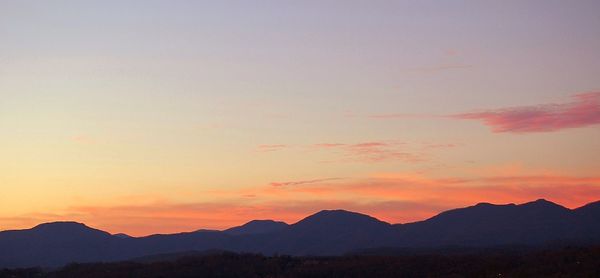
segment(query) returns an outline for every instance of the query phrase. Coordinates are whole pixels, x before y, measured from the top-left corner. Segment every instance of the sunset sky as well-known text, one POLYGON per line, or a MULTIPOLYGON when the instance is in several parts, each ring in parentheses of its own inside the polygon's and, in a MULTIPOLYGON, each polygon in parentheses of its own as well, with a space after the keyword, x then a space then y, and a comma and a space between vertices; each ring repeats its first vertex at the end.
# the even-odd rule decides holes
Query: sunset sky
POLYGON ((394 224, 422 220, 445 210, 481 202, 518 203, 544 198, 572 208, 600 199, 600 1, 211 1, 24 1, 0 0, 0 230, 29 228, 41 222, 72 220, 114 233, 124 232, 135 236, 232 227, 254 219, 275 219, 292 223, 320 210, 340 208, 365 213, 394 224))

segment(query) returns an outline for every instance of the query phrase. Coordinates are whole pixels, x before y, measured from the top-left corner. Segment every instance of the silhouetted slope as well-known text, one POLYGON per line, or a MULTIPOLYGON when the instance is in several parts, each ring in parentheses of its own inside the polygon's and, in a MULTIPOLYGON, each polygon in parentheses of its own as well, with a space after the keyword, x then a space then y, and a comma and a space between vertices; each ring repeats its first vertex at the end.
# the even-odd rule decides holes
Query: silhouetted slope
POLYGON ((574 214, 576 215, 577 219, 577 224, 571 228, 578 229, 581 233, 581 240, 598 240, 600 233, 600 200, 586 205, 581 207, 574 210, 574 214))
POLYGON ((111 254, 115 245, 112 243, 113 237, 108 233, 88 227, 83 224, 74 222, 58 222, 39 225, 31 229, 0 232, 0 266, 22 266, 39 265, 50 266, 61 265, 73 261, 87 262, 98 261, 102 261, 111 254))
POLYGON ((292 225, 273 237, 269 244, 258 250, 266 254, 279 253, 297 255, 327 255, 340 254, 351 250, 368 246, 378 246, 384 244, 386 240, 392 235, 393 231, 390 224, 367 215, 341 210, 324 210, 308 217, 292 225))
POLYGON ((411 247, 449 246, 453 245, 460 246, 483 246, 525 244, 538 244, 559 239, 570 239, 576 237, 571 226, 575 221, 571 210, 545 200, 541 199, 536 201, 519 205, 512 204, 502 205, 495 205, 487 203, 481 203, 474 206, 444 212, 425 221, 408 224, 397 227, 400 234, 396 245, 411 247))
MULTIPOLYGON (((600 201, 596 201, 598 202, 593 202, 576 209, 574 211, 577 215, 579 217, 583 219, 598 220, 600 216, 600 201)), ((592 222, 599 223, 600 221, 594 221, 592 222)))
POLYGON ((126 254, 126 258, 139 257, 154 254, 159 254, 181 252, 196 250, 219 249, 236 250, 236 246, 240 244, 238 240, 234 237, 217 231, 202 231, 200 232, 193 232, 173 234, 163 235, 153 235, 145 237, 126 239, 122 240, 123 246, 127 246, 126 250, 121 250, 121 254, 126 254))
POLYGON ((121 238, 131 238, 133 237, 124 233, 116 233, 118 234, 113 234, 113 236, 121 238))
POLYGON ((227 229, 222 232, 232 235, 239 235, 260 234, 278 232, 288 227, 289 225, 283 222, 270 220, 253 220, 243 225, 227 229))

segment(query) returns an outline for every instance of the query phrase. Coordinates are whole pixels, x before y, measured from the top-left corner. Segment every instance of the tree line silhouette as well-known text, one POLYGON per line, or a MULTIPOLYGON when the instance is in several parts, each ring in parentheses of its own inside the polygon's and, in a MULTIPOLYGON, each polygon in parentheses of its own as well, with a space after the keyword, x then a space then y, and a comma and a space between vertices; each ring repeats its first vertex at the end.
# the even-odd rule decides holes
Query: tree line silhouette
POLYGON ((0 272, 0 278, 39 277, 92 277, 176 277, 324 277, 505 277, 600 277, 600 247, 567 247, 567 248, 521 252, 499 252, 460 254, 399 255, 395 256, 365 255, 354 255, 334 257, 313 257, 267 256, 255 254, 240 254, 225 252, 216 254, 189 256, 169 260, 146 263, 130 261, 111 263, 99 263, 71 264, 57 270, 46 271, 39 268, 17 269, 5 269, 0 272))

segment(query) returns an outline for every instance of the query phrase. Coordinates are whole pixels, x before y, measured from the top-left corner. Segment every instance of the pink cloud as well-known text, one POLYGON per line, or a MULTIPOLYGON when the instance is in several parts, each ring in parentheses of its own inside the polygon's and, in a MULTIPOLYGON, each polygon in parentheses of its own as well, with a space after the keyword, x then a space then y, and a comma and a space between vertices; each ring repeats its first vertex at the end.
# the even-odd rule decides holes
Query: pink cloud
POLYGON ((390 145, 388 143, 378 142, 364 142, 366 143, 361 143, 355 144, 351 146, 352 148, 361 149, 368 149, 376 147, 382 147, 390 145))
POLYGON ((291 147, 290 146, 282 144, 265 144, 257 146, 258 151, 263 152, 268 152, 281 150, 287 148, 291 147))
POLYGON ((571 128, 577 128, 600 124, 600 92, 593 92, 589 93, 578 94, 572 97, 573 101, 565 103, 553 103, 534 106, 525 106, 478 112, 461 114, 450 116, 454 118, 472 120, 480 120, 486 125, 492 128, 493 132, 529 133, 534 132, 548 132, 571 128))

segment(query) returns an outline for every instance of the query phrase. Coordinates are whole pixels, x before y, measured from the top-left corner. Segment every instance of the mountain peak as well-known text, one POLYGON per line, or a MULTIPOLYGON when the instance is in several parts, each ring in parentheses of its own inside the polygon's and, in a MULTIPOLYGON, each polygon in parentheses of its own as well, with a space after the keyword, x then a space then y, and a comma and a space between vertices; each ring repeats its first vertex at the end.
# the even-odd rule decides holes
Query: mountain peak
POLYGON ((566 211, 566 208, 553 202, 549 201, 545 199, 538 199, 538 200, 522 204, 519 206, 525 207, 529 207, 546 208, 565 209, 566 211))
POLYGON ((133 237, 127 234, 123 233, 116 233, 118 234, 113 234, 113 236, 124 239, 130 238, 134 238, 133 237))
POLYGON ((52 230, 73 229, 92 229, 85 225, 85 224, 73 221, 56 221, 58 222, 53 222, 43 223, 36 226, 31 229, 33 230, 52 230))
POLYGON ((389 223, 381 221, 371 216, 355 212, 345 210, 337 209, 335 210, 323 210, 318 212, 303 219, 295 224, 293 225, 318 224, 326 223, 330 224, 345 225, 349 224, 353 225, 374 224, 385 224, 389 225, 389 223))
POLYGON ((539 198, 541 199, 537 199, 536 201, 533 201, 533 203, 548 204, 556 204, 543 198, 539 198))
POLYGON ((240 226, 234 227, 223 231, 226 233, 232 235, 255 234, 260 234, 274 232, 279 231, 289 226, 287 223, 279 221, 269 220, 252 220, 240 226))
POLYGON ((513 203, 505 204, 495 204, 487 202, 481 202, 472 207, 504 207, 517 206, 513 203))
POLYGON ((250 225, 264 224, 279 223, 283 223, 285 222, 270 220, 252 220, 241 226, 250 225))
POLYGON ((52 222, 40 224, 30 229, 32 232, 41 234, 50 235, 57 235, 64 236, 76 234, 80 235, 83 234, 95 235, 106 236, 110 236, 110 234, 106 232, 96 229, 90 227, 82 223, 71 221, 59 221, 57 222, 52 222))
POLYGON ((371 218, 373 217, 367 215, 349 211, 340 209, 337 209, 333 210, 322 210, 314 214, 307 217, 303 220, 301 221, 308 220, 318 219, 337 218, 371 218))
POLYGON ((362 214, 345 210, 341 209, 335 209, 331 210, 322 210, 314 214, 315 215, 362 215, 362 214))

